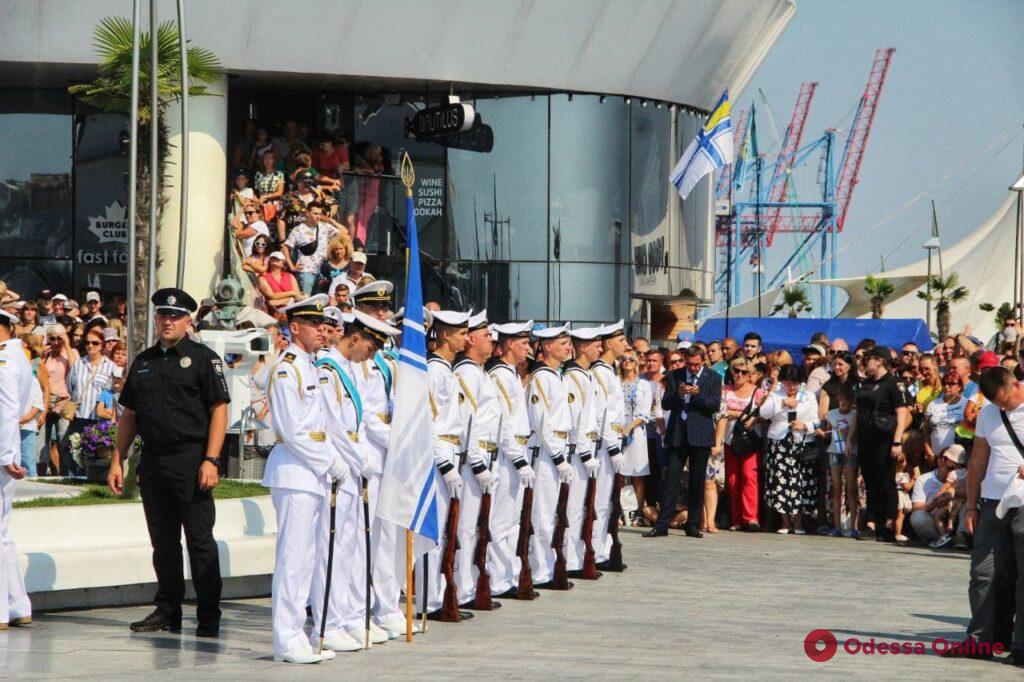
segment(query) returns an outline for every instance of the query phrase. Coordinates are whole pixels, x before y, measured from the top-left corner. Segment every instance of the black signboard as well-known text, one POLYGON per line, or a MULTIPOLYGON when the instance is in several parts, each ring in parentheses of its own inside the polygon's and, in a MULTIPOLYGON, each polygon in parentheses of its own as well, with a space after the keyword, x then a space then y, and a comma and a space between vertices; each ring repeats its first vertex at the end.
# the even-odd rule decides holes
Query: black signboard
POLYGON ((488 125, 483 123, 481 117, 477 116, 477 125, 467 131, 438 138, 436 141, 446 147, 476 152, 487 153, 493 150, 494 136, 492 128, 488 125))
POLYGON ((472 105, 460 103, 450 103, 435 107, 427 108, 418 112, 412 117, 406 120, 406 135, 411 134, 420 139, 432 139, 469 130, 474 125, 476 117, 472 105))

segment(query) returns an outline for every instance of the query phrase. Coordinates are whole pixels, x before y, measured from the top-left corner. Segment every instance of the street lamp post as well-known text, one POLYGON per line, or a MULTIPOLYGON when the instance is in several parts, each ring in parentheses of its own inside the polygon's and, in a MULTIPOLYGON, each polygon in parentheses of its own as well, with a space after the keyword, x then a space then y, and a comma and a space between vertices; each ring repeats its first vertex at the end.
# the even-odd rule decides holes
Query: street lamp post
POLYGON ((934 235, 922 246, 927 250, 928 258, 928 267, 926 285, 927 298, 926 299, 926 325, 930 334, 931 328, 931 323, 932 303, 930 295, 931 293, 932 261, 933 251, 941 249, 939 238, 934 235))
POLYGON ((1021 288, 1024 275, 1022 271, 1022 241, 1024 241, 1024 174, 1008 189, 1017 193, 1017 205, 1015 239, 1013 309, 1016 315, 1020 315, 1020 306, 1022 302, 1022 293, 1021 288))

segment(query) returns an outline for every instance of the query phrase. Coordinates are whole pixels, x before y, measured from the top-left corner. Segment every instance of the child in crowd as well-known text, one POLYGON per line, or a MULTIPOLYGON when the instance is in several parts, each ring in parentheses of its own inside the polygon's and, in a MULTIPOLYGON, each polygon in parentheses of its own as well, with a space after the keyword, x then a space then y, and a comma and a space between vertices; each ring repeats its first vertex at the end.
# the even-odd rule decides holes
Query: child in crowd
POLYGON ((253 188, 249 186, 249 174, 247 170, 239 168, 236 173, 234 180, 234 186, 231 193, 232 201, 232 215, 238 215, 242 207, 255 200, 255 194, 253 188))
POLYGON ((832 487, 832 512, 833 526, 829 534, 833 537, 842 537, 842 508, 844 490, 850 521, 849 537, 856 538, 860 535, 857 526, 858 492, 857 487, 857 461, 855 441, 853 436, 856 423, 856 414, 853 409, 854 395, 852 388, 842 384, 837 391, 837 407, 829 410, 822 425, 816 434, 821 438, 831 437, 827 451, 828 455, 832 487))
POLYGON ((901 452, 896 460, 895 467, 895 480, 898 496, 898 502, 897 515, 895 521, 895 538, 898 543, 904 543, 909 540, 902 532, 904 522, 912 510, 912 502, 909 494, 914 488, 914 479, 907 470, 907 462, 905 457, 901 452))

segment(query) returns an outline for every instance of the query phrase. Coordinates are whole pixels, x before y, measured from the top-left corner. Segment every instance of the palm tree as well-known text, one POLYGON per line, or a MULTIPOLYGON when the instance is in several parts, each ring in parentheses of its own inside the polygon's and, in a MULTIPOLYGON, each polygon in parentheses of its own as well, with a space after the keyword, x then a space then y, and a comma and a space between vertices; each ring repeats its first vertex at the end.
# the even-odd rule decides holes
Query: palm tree
POLYGON ((962 285, 958 273, 951 272, 944 276, 934 275, 929 281, 930 291, 918 291, 917 295, 921 300, 936 302, 936 317, 937 331, 939 339, 943 339, 948 336, 950 327, 951 309, 952 304, 961 302, 968 297, 969 293, 968 289, 962 285))
MULTIPOLYGON (((144 342, 148 326, 146 292, 147 265, 150 245, 148 237, 150 200, 156 202, 158 214, 165 204, 164 189, 164 169, 168 152, 169 130, 164 119, 167 106, 181 98, 180 69, 181 59, 176 24, 170 20, 160 24, 157 30, 156 43, 158 62, 157 86, 158 104, 155 120, 158 130, 159 175, 157 197, 149 197, 149 146, 146 142, 155 117, 150 109, 151 76, 148 67, 151 49, 151 38, 149 32, 140 32, 139 121, 138 170, 136 184, 136 271, 132 274, 136 284, 135 308, 137 312, 134 334, 138 351, 144 342)), ((131 98, 132 22, 122 17, 107 17, 99 23, 94 32, 93 45, 100 59, 98 66, 99 75, 91 82, 71 86, 68 91, 87 104, 107 112, 129 115, 131 98)), ((215 82, 224 75, 218 57, 205 48, 188 47, 189 96, 211 95, 205 84, 215 82)))
POLYGON ((980 310, 987 312, 991 312, 995 311, 994 323, 997 330, 1002 330, 1005 326, 1006 320, 1014 314, 1012 305, 1008 302, 1003 302, 998 309, 991 303, 982 303, 978 306, 980 310))
POLYGON ((782 300, 772 308, 772 315, 787 309, 789 318, 796 318, 799 313, 811 311, 812 304, 805 288, 800 285, 791 285, 784 288, 782 294, 782 300))
POLYGON ((882 277, 876 277, 870 274, 866 276, 864 289, 871 297, 872 319, 881 319, 883 316, 885 300, 894 293, 894 287, 892 283, 889 279, 882 277))

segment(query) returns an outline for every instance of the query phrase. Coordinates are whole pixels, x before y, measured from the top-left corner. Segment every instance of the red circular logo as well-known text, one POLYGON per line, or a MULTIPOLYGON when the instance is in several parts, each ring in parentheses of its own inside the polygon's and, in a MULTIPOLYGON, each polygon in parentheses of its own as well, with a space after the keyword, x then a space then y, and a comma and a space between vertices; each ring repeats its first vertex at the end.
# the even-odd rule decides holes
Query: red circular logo
POLYGON ((836 638, 832 632, 826 629, 815 629, 808 633, 805 639, 804 646, 805 653, 812 661, 819 662, 825 662, 831 659, 835 654, 838 648, 838 643, 836 638))

